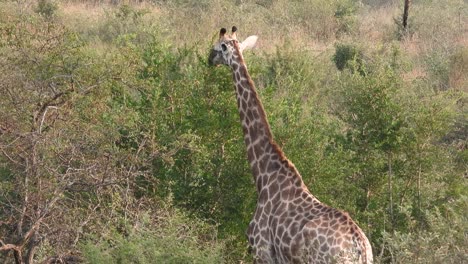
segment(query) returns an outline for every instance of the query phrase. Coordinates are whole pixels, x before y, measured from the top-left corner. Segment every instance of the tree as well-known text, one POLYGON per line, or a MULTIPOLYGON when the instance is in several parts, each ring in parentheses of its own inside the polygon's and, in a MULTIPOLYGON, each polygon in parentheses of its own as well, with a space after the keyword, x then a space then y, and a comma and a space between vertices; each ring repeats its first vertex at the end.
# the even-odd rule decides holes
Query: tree
POLYGON ((37 257, 37 249, 43 244, 51 244, 54 250, 42 251, 41 259, 62 258, 73 253, 72 249, 83 235, 83 227, 106 211, 101 207, 108 192, 118 192, 121 181, 134 175, 137 165, 121 171, 117 165, 121 161, 112 147, 115 139, 109 131, 115 130, 95 125, 96 112, 103 108, 95 89, 100 86, 107 73, 100 70, 90 58, 83 53, 83 44, 75 34, 66 29, 59 23, 46 20, 41 17, 32 15, 27 21, 14 21, 21 18, 14 17, 2 27, 0 53, 2 58, 0 62, 2 83, 0 85, 3 95, 0 100, 0 252, 13 256, 15 263, 32 263, 37 257))
POLYGON ((402 23, 404 30, 407 30, 408 22, 409 9, 411 0, 404 0, 404 10, 402 19, 402 23))

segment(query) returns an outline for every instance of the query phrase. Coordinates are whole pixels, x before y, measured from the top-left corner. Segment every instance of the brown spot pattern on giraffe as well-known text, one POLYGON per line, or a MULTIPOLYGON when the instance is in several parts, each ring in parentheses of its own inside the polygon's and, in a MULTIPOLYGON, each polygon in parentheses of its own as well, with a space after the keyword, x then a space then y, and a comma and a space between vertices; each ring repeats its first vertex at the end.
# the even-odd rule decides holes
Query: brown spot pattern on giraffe
POLYGON ((247 155, 257 187, 258 195, 257 208, 248 230, 248 239, 257 261, 263 263, 301 263, 305 261, 311 263, 326 263, 333 260, 350 263, 372 263, 372 253, 369 242, 362 231, 347 214, 323 204, 312 195, 304 184, 300 175, 293 164, 288 160, 279 146, 274 142, 264 109, 245 65, 237 40, 224 37, 220 40, 232 50, 231 61, 227 60, 233 72, 233 77, 236 87, 237 102, 247 150, 247 155))

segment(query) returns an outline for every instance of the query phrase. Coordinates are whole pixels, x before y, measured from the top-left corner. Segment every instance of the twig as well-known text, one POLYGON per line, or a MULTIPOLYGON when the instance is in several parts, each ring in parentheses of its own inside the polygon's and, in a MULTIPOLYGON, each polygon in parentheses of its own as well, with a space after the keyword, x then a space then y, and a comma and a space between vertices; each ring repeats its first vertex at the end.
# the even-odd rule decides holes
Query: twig
POLYGON ((59 108, 55 106, 47 106, 44 111, 42 117, 40 124, 39 130, 39 134, 41 134, 42 130, 42 128, 44 121, 46 115, 49 108, 52 108, 57 110, 59 108))

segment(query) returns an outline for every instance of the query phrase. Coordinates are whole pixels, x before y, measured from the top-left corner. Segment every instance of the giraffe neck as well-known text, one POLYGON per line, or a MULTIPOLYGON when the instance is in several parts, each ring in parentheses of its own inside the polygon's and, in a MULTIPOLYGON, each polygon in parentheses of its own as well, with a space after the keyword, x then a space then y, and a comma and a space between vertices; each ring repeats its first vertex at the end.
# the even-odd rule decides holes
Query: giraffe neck
POLYGON ((252 170, 258 193, 274 180, 277 174, 272 172, 281 170, 283 168, 288 168, 293 170, 298 178, 295 182, 300 181, 300 185, 303 185, 302 181, 294 166, 289 162, 280 148, 274 141, 272 135, 265 111, 256 91, 255 86, 249 74, 241 53, 237 52, 238 55, 234 57, 235 62, 231 63, 236 90, 237 103, 239 111, 247 152, 248 160, 252 170))

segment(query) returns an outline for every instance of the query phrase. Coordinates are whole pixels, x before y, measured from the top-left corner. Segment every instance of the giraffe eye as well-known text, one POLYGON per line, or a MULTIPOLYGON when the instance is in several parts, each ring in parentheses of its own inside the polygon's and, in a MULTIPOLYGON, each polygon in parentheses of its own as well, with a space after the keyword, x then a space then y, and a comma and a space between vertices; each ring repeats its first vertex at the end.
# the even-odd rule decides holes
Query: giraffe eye
POLYGON ((224 53, 227 49, 227 46, 225 44, 221 44, 221 47, 224 53))

